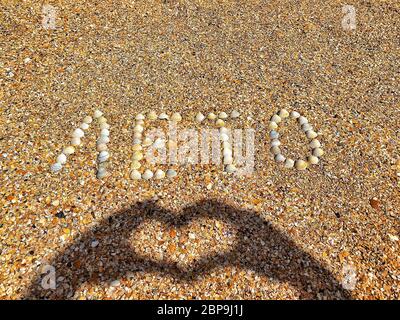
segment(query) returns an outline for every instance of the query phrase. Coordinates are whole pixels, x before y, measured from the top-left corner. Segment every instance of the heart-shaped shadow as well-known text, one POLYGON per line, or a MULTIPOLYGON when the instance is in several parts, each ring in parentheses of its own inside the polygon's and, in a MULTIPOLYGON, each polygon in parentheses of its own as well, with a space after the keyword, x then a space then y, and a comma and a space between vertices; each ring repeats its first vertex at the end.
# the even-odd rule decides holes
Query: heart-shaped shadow
POLYGON ((72 297, 75 291, 84 283, 89 282, 100 284, 124 277, 128 272, 143 271, 172 276, 181 281, 188 282, 194 281, 214 269, 232 266, 244 269, 252 270, 259 274, 287 283, 298 289, 303 299, 316 299, 322 296, 332 299, 351 299, 350 293, 342 287, 331 273, 309 254, 305 252, 290 239, 261 218, 258 213, 246 210, 239 210, 217 201, 207 200, 185 208, 178 216, 160 207, 154 202, 137 203, 129 209, 118 213, 102 221, 91 230, 78 239, 66 249, 58 254, 49 264, 55 267, 57 278, 63 280, 55 290, 43 289, 41 285, 42 275, 35 278, 25 295, 25 299, 66 299, 72 297), (162 260, 154 260, 137 253, 132 249, 131 236, 144 221, 155 220, 164 224, 166 228, 182 228, 199 219, 214 219, 232 226, 236 231, 234 244, 230 250, 200 257, 184 268, 173 262, 162 260), (100 245, 92 248, 93 239, 99 239, 100 245))

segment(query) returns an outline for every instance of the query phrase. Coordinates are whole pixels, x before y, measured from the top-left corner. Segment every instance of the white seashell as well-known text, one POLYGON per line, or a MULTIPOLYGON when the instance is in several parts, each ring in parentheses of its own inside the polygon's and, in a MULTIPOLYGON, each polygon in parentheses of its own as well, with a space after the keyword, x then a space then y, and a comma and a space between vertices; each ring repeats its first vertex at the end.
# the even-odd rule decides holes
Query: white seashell
POLYGON ((101 151, 98 156, 98 162, 102 163, 103 162, 107 161, 109 157, 109 155, 108 151, 101 151))
POLYGON ((142 141, 140 138, 134 138, 133 140, 133 144, 136 145, 140 145, 142 141))
POLYGON ((85 118, 84 116, 83 122, 87 124, 91 124, 93 120, 91 116, 86 116, 85 118))
POLYGON ((311 144, 309 144, 312 149, 319 148, 320 148, 321 145, 319 141, 320 140, 314 139, 309 143, 311 144))
POLYGON ((284 162, 286 159, 283 155, 279 153, 280 154, 276 154, 274 158, 276 160, 274 161, 280 162, 284 162))
POLYGON ((284 166, 287 168, 293 168, 295 163, 294 160, 293 160, 289 158, 287 158, 284 163, 284 166))
POLYGON ((77 137, 73 137, 71 140, 72 147, 73 146, 77 146, 81 145, 81 139, 77 137))
POLYGON ((163 170, 159 169, 157 169, 154 176, 155 176, 155 179, 163 179, 165 176, 165 172, 163 170))
POLYGON ((102 168, 98 168, 97 173, 96 175, 98 179, 101 179, 107 176, 107 170, 105 168, 101 167, 102 168))
POLYGON ((291 117, 295 119, 299 118, 300 117, 300 113, 299 113, 296 111, 292 111, 290 114, 291 117))
POLYGON ((215 124, 216 124, 217 127, 221 127, 225 126, 225 122, 221 119, 218 119, 215 124))
POLYGON ((104 151, 108 150, 108 148, 106 144, 97 144, 97 148, 96 148, 98 152, 104 151))
POLYGON ((131 164, 130 168, 135 170, 140 168, 141 167, 141 163, 137 160, 133 160, 131 163, 131 164))
POLYGON ((233 110, 231 114, 231 117, 234 118, 238 118, 240 115, 240 113, 238 112, 239 111, 233 110))
POLYGON ((136 115, 135 119, 138 120, 144 120, 145 118, 145 116, 141 113, 140 113, 136 115))
POLYGON ((145 138, 144 139, 142 145, 145 147, 149 146, 153 143, 152 139, 151 139, 147 137, 145 138))
POLYGON ((200 123, 205 119, 205 116, 200 112, 196 114, 195 120, 200 123))
POLYGON ((223 163, 224 165, 228 165, 233 163, 233 159, 232 156, 224 156, 223 163))
POLYGON ((220 112, 218 116, 220 119, 227 119, 228 117, 227 113, 223 112, 220 112))
POLYGON ((168 120, 169 118, 169 116, 165 113, 161 113, 158 118, 161 120, 168 120))
POLYGON ((140 125, 143 126, 144 124, 144 120, 137 120, 133 123, 136 125, 140 125))
POLYGON ((63 152, 65 155, 69 155, 74 153, 75 152, 75 148, 72 146, 66 146, 68 147, 64 148, 63 152))
POLYGON ((177 112, 175 113, 171 116, 171 120, 177 122, 181 121, 182 119, 182 115, 181 117, 180 113, 177 112))
POLYGON ((57 163, 64 164, 66 163, 67 159, 66 155, 63 153, 62 153, 57 157, 56 161, 57 163))
POLYGON ((233 154, 231 149, 226 148, 226 149, 223 150, 223 157, 232 157, 232 153, 233 154))
POLYGON ((306 131, 312 130, 312 126, 308 123, 303 123, 305 124, 301 125, 301 128, 303 132, 308 132, 306 131))
POLYGON ((308 123, 308 121, 306 117, 302 116, 301 115, 298 119, 298 121, 301 126, 306 123, 308 123))
POLYGON ((89 128, 89 124, 88 124, 84 122, 80 125, 80 128, 83 130, 87 130, 89 128))
POLYGON ((280 140, 276 139, 274 139, 273 141, 272 139, 271 145, 272 147, 276 146, 277 147, 281 145, 281 144, 280 140))
POLYGON ((142 177, 144 180, 148 180, 152 178, 154 174, 153 173, 151 170, 147 169, 146 169, 142 175, 142 177))
POLYGON ((218 117, 213 113, 212 112, 208 114, 207 118, 210 120, 214 120, 218 117))
POLYGON ((279 147, 278 146, 274 146, 270 148, 270 152, 275 155, 277 155, 281 153, 281 151, 279 147))
POLYGON ((111 126, 107 123, 101 123, 100 125, 100 129, 109 129, 110 127, 111 126))
POLYGON ((308 163, 306 161, 300 160, 296 160, 295 165, 296 169, 300 170, 304 170, 308 167, 308 163))
POLYGON ((226 141, 230 140, 229 139, 229 137, 226 133, 222 133, 221 135, 220 133, 220 140, 225 142, 226 141))
POLYGON ((168 169, 166 172, 167 177, 172 178, 176 176, 177 176, 177 172, 173 169, 168 169))
POLYGON ((289 117, 289 112, 285 109, 281 109, 278 114, 282 119, 285 118, 289 117))
POLYGON ((154 111, 150 111, 148 114, 148 119, 152 120, 156 120, 158 117, 156 112, 154 111))
POLYGON ((144 129, 141 125, 136 125, 133 130, 134 132, 138 132, 141 133, 145 130, 144 129))
POLYGON ((323 149, 319 148, 314 148, 312 152, 313 156, 317 157, 321 157, 324 153, 323 149))
POLYGON ((130 177, 134 180, 140 180, 141 178, 141 173, 137 170, 132 170, 130 174, 130 177))
POLYGON ((279 137, 279 133, 277 131, 273 130, 271 130, 269 135, 271 139, 278 139, 279 137))
POLYGON ((225 171, 229 173, 232 173, 236 171, 236 167, 232 164, 228 164, 225 168, 225 171))
POLYGON ((306 134, 307 138, 311 139, 315 139, 318 135, 315 131, 311 130, 307 131, 306 134))
POLYGON ((138 132, 134 132, 133 136, 135 139, 138 138, 140 139, 142 137, 142 133, 138 132))
POLYGON ((276 130, 278 127, 277 123, 273 121, 270 121, 268 127, 270 130, 276 130))
POLYGON ((103 114, 100 110, 95 110, 94 114, 94 118, 96 118, 96 119, 101 117, 103 114))
POLYGON ((134 160, 138 161, 143 159, 143 153, 139 151, 134 151, 132 156, 132 160, 134 160))
POLYGON ((102 129, 100 133, 101 137, 102 136, 108 137, 110 133, 108 129, 102 129))
POLYGON ((109 143, 110 140, 108 136, 100 136, 97 141, 97 144, 105 144, 109 143))
POLYGON ((229 131, 229 129, 225 127, 221 127, 219 130, 220 134, 229 134, 230 129, 229 131))
POLYGON ((224 150, 232 150, 232 144, 231 146, 230 142, 226 141, 223 141, 222 146, 224 150))
POLYGON ((62 164, 58 162, 54 163, 51 167, 51 171, 53 172, 57 172, 61 170, 62 168, 62 164))
POLYGON ((107 123, 107 119, 103 116, 99 117, 101 118, 97 118, 99 119, 97 120, 99 124, 106 123, 107 123))
POLYGON ((159 148, 164 148, 165 146, 165 140, 161 138, 158 138, 154 141, 153 146, 153 147, 158 149, 159 148))
POLYGON ((281 122, 282 120, 280 116, 276 114, 275 114, 271 117, 270 121, 273 122, 277 123, 277 124, 281 122))
POLYGON ((307 159, 307 161, 311 164, 318 164, 319 160, 319 158, 315 156, 309 156, 307 159))
POLYGON ((84 137, 84 131, 82 129, 78 128, 77 129, 76 128, 72 134, 72 137, 75 138, 80 138, 84 137))

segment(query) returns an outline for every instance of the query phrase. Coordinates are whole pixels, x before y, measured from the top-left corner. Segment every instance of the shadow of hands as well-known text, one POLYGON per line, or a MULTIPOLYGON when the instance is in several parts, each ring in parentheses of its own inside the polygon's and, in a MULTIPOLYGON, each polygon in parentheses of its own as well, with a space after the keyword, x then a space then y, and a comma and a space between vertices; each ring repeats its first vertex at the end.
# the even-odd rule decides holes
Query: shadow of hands
POLYGON ((215 268, 235 267, 254 271, 261 276, 266 276, 282 282, 286 282, 297 289, 302 299, 317 299, 323 297, 329 299, 351 299, 349 292, 343 288, 329 271, 310 255, 297 246, 291 239, 277 230, 255 212, 246 210, 239 210, 216 201, 202 201, 186 208, 178 215, 159 207, 153 202, 138 203, 130 208, 103 220, 85 234, 78 238, 62 252, 60 252, 50 264, 55 267, 57 279, 61 279, 54 290, 41 288, 42 275, 35 278, 25 294, 26 299, 70 299, 83 283, 105 284, 125 276, 129 273, 140 271, 157 273, 161 275, 168 275, 184 282, 194 282, 215 268), (156 220, 170 228, 182 228, 201 218, 218 220, 235 228, 236 232, 235 242, 230 250, 200 256, 184 269, 178 263, 164 260, 156 260, 139 254, 132 248, 131 237, 144 222, 156 220), (93 239, 101 239, 101 245, 95 247, 91 246, 93 239))

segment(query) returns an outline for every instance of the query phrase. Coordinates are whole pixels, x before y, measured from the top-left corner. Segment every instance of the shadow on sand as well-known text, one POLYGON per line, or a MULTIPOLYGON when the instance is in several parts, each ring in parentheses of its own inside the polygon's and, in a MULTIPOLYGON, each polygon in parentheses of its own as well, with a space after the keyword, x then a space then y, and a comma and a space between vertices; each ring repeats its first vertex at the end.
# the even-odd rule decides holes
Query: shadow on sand
POLYGON ((255 212, 246 210, 238 210, 216 201, 202 201, 186 208, 178 215, 161 208, 154 202, 137 203, 130 208, 101 221, 87 233, 77 239, 66 249, 58 254, 50 264, 55 267, 57 278, 64 277, 55 290, 45 290, 40 286, 42 275, 35 278, 25 294, 25 299, 70 299, 81 284, 88 282, 102 284, 124 277, 129 272, 141 271, 169 275, 182 282, 193 282, 205 275, 212 269, 230 266, 252 270, 260 275, 270 277, 287 283, 299 290, 301 299, 317 299, 323 297, 330 299, 351 299, 350 293, 343 288, 329 271, 311 256, 298 247, 292 240, 273 227, 255 212), (181 269, 178 264, 164 261, 155 261, 134 253, 129 239, 142 222, 156 220, 172 228, 184 227, 196 219, 202 218, 215 219, 231 226, 237 230, 235 243, 230 251, 200 257, 187 268, 181 269), (101 239, 99 246, 92 248, 91 244, 94 239, 101 239), (99 268, 99 261, 104 263, 99 268))

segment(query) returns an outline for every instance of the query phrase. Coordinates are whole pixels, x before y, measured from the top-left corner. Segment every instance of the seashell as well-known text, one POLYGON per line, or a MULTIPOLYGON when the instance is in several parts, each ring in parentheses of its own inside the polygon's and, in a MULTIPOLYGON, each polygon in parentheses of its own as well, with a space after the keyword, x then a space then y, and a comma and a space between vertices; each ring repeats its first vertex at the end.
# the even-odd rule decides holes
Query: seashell
POLYGON ((101 123, 100 125, 100 129, 109 129, 110 127, 111 126, 107 123, 101 123))
POLYGON ((98 156, 98 162, 101 163, 107 161, 109 159, 109 155, 108 151, 101 151, 98 156))
POLYGON ((220 140, 225 142, 226 141, 230 140, 229 139, 229 137, 226 133, 222 133, 221 135, 220 133, 220 140))
POLYGON ((232 153, 233 154, 231 149, 227 148, 223 150, 223 157, 232 157, 232 153))
POLYGON ((309 143, 311 144, 309 144, 312 149, 319 148, 320 148, 321 145, 319 141, 320 140, 314 139, 309 143))
POLYGON ((289 112, 285 109, 281 109, 278 114, 282 119, 285 118, 289 117, 289 112))
POLYGON ((281 122, 282 120, 280 116, 276 114, 275 114, 271 117, 270 121, 273 122, 277 123, 277 124, 281 122))
POLYGON ((205 119, 205 116, 200 112, 196 114, 195 120, 200 123, 205 119))
POLYGON ((105 144, 109 143, 110 140, 108 136, 100 136, 97 141, 97 144, 105 144))
POLYGON ((135 169, 135 170, 140 168, 141 166, 140 162, 136 160, 134 160, 133 162, 132 160, 131 167, 130 165, 131 169, 135 169))
POLYGON ((280 154, 276 154, 274 158, 276 162, 284 162, 286 159, 283 155, 279 153, 280 154))
POLYGON ((159 169, 157 169, 154 176, 155 176, 155 179, 161 179, 165 178, 165 172, 163 170, 159 169))
POLYGON ((318 135, 315 131, 311 130, 307 131, 306 134, 307 138, 311 139, 315 139, 318 135))
POLYGON ((280 140, 276 139, 274 139, 273 141, 272 139, 271 145, 272 147, 276 146, 277 147, 281 145, 281 144, 280 140))
POLYGON ((217 127, 221 127, 225 126, 225 122, 221 119, 217 119, 216 123, 215 123, 217 127))
POLYGON ((280 154, 281 152, 280 148, 278 146, 274 146, 270 148, 270 152, 275 155, 280 154))
POLYGON ((138 132, 141 133, 145 130, 144 129, 141 125, 136 125, 133 130, 134 132, 138 132))
POLYGON ((294 160, 293 160, 289 158, 287 158, 284 163, 284 167, 289 168, 293 168, 295 163, 294 160))
POLYGON ((156 112, 154 111, 150 111, 148 114, 148 119, 152 120, 156 120, 158 117, 156 112))
POLYGON ((136 125, 140 125, 143 126, 144 124, 144 120, 137 120, 133 123, 136 125))
POLYGON ((268 127, 270 130, 274 130, 278 128, 278 126, 276 122, 272 121, 270 121, 268 127))
POLYGON ((133 136, 135 139, 138 138, 140 139, 142 137, 142 133, 138 132, 134 132, 133 136))
POLYGON ((313 156, 308 156, 307 161, 311 164, 316 165, 314 164, 318 164, 319 160, 319 158, 315 156, 311 155, 313 156))
POLYGON ((153 146, 153 147, 158 149, 159 148, 164 148, 165 146, 165 140, 161 138, 158 138, 154 141, 153 146))
POLYGON ((232 173, 236 171, 236 167, 232 164, 228 164, 225 168, 225 171, 229 173, 232 173))
POLYGON ((72 146, 66 146, 68 147, 64 148, 63 153, 66 155, 70 155, 74 153, 75 152, 75 148, 72 146))
POLYGON ((57 163, 64 164, 67 162, 67 158, 65 154, 63 153, 62 153, 57 157, 56 161, 57 163))
POLYGON ((308 121, 306 117, 302 116, 301 115, 298 119, 298 121, 301 126, 306 123, 308 123, 308 121))
POLYGON ((231 146, 230 142, 226 141, 223 141, 222 146, 224 150, 232 150, 232 144, 231 146))
POLYGON ((225 127, 221 127, 219 130, 220 134, 229 134, 230 129, 229 131, 229 129, 225 127))
POLYGON ((143 149, 141 145, 137 144, 135 144, 132 148, 133 151, 141 151, 143 149))
POLYGON ((304 170, 308 167, 308 163, 305 161, 301 160, 297 160, 296 159, 295 164, 296 169, 300 170, 304 170))
POLYGON ((154 174, 153 173, 151 170, 147 169, 146 169, 142 175, 142 177, 144 180, 148 180, 152 178, 154 174))
POLYGON ((224 165, 228 165, 233 163, 233 157, 231 156, 224 156, 223 163, 224 165))
POLYGON ((88 124, 84 122, 80 125, 80 128, 83 130, 87 130, 89 128, 89 124, 88 124))
POLYGON ((85 116, 83 120, 83 122, 87 124, 91 124, 93 120, 91 116, 85 116))
POLYGON ((101 179, 107 176, 107 170, 104 168, 99 168, 96 175, 98 179, 101 179))
POLYGON ((104 114, 99 110, 98 109, 94 111, 94 117, 95 119, 99 118, 104 114))
POLYGON ((102 116, 97 119, 97 120, 99 124, 106 123, 107 123, 107 119, 103 116, 102 116))
POLYGON ((278 139, 279 137, 279 133, 277 131, 273 130, 271 130, 269 135, 271 139, 278 139))
POLYGON ((151 139, 147 137, 145 138, 144 139, 142 145, 145 147, 149 146, 153 143, 152 139, 151 139))
POLYGON ((71 139, 71 142, 72 146, 77 146, 81 145, 81 139, 77 137, 75 137, 71 139))
POLYGON ((299 118, 300 117, 300 113, 299 113, 296 111, 292 111, 290 114, 291 117, 295 119, 299 118))
POLYGON ((210 112, 212 113, 209 113, 207 117, 209 120, 213 120, 217 119, 217 117, 214 113, 210 112))
POLYGON ((144 120, 145 118, 145 116, 141 113, 140 113, 136 115, 135 119, 138 120, 144 120))
POLYGON ((141 173, 137 170, 132 170, 130 174, 130 177, 134 180, 140 180, 141 178, 141 173))
POLYGON ((177 112, 175 113, 171 116, 171 120, 177 122, 181 121, 182 119, 182 115, 181 117, 180 113, 177 112))
POLYGON ((51 171, 53 172, 57 172, 61 170, 62 168, 62 164, 58 162, 54 163, 51 167, 51 171))
POLYGON ((132 160, 136 160, 138 161, 143 159, 143 153, 139 151, 134 151, 132 156, 132 160))
POLYGON ((324 153, 323 149, 319 148, 314 148, 312 152, 313 156, 317 157, 321 157, 324 153))
POLYGON ((223 112, 220 112, 218 116, 220 119, 227 119, 228 117, 227 113, 223 112))
POLYGON ((177 172, 173 169, 168 169, 166 172, 167 177, 172 178, 176 176, 177 176, 177 172))
POLYGON ((110 134, 108 129, 102 129, 100 133, 101 136, 105 136, 108 137, 109 135, 110 134))
POLYGON ((97 144, 97 148, 96 148, 98 152, 104 151, 108 150, 108 148, 106 144, 97 144))
POLYGON ((233 118, 237 118, 241 115, 240 114, 237 110, 233 110, 231 114, 231 117, 233 118))
POLYGON ((165 113, 161 113, 158 118, 161 120, 168 120, 169 118, 169 116, 165 113))
POLYGON ((84 131, 82 129, 78 128, 74 130, 72 134, 72 137, 75 138, 80 138, 84 137, 84 131))
POLYGON ((136 145, 140 145, 142 141, 140 138, 134 138, 133 140, 133 144, 136 145))
POLYGON ((308 132, 306 131, 312 130, 312 126, 308 123, 303 123, 305 124, 301 125, 301 128, 303 132, 308 132))

